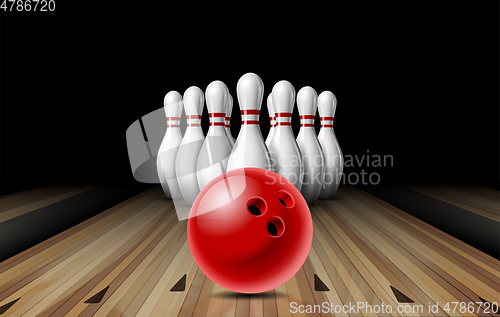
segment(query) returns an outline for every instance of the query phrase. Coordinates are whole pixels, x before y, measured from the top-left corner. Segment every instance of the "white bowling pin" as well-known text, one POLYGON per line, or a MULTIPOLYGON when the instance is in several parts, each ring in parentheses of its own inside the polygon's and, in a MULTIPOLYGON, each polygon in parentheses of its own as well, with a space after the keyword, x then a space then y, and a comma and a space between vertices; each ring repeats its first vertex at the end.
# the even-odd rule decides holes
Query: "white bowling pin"
POLYGON ((318 141, 314 127, 314 123, 317 106, 317 92, 312 88, 307 86, 298 91, 297 98, 297 105, 300 116, 301 124, 299 133, 296 142, 302 154, 304 169, 304 177, 302 185, 301 192, 308 205, 313 205, 316 201, 319 195, 323 185, 325 169, 324 162, 324 157, 322 149, 318 141))
POLYGON ((232 135, 230 128, 230 123, 233 106, 233 99, 231 95, 229 94, 228 93, 229 98, 228 99, 228 103, 226 115, 225 120, 225 130, 229 140, 231 144, 231 146, 234 146, 235 140, 233 136, 232 135))
POLYGON ((233 150, 229 159, 227 171, 246 167, 252 167, 270 170, 270 156, 261 133, 259 125, 259 118, 264 89, 263 83, 259 76, 253 73, 247 73, 240 78, 237 84, 237 96, 241 114, 241 129, 238 136, 233 150))
POLYGON ((270 121, 270 129, 265 142, 267 147, 269 147, 270 142, 274 133, 275 123, 275 116, 273 107, 272 102, 272 96, 270 93, 267 98, 267 105, 270 121))
POLYGON ((201 115, 203 110, 204 98, 204 94, 200 88, 193 86, 184 91, 183 102, 187 120, 187 128, 179 148, 176 158, 175 168, 179 187, 186 204, 192 205, 200 191, 197 179, 197 159, 205 138, 201 126, 201 115))
POLYGON ((175 165, 175 161, 179 146, 183 138, 180 129, 180 120, 182 109, 182 97, 177 91, 171 91, 164 97, 164 106, 167 118, 167 130, 157 155, 157 170, 162 187, 166 197, 174 199, 182 197, 176 178, 175 165))
POLYGON ((273 171, 286 178, 300 190, 302 185, 303 175, 302 155, 297 145, 291 126, 292 115, 295 98, 295 88, 287 81, 284 80, 279 82, 273 87, 272 94, 272 102, 275 113, 276 123, 276 127, 269 145, 269 149, 272 159, 272 165, 273 171))
POLYGON ((318 98, 318 106, 321 122, 321 127, 318 139, 322 147, 325 158, 325 167, 326 165, 324 183, 319 197, 326 199, 333 198, 336 193, 341 180, 344 162, 342 153, 335 135, 333 127, 334 116, 336 108, 337 102, 335 95, 329 91, 323 91, 318 98))
POLYGON ((226 171, 227 164, 232 147, 225 130, 225 121, 227 104, 229 92, 225 84, 220 81, 215 81, 208 85, 205 94, 207 108, 209 113, 210 125, 208 132, 200 151, 197 162, 197 178, 200 191, 213 179, 226 171))

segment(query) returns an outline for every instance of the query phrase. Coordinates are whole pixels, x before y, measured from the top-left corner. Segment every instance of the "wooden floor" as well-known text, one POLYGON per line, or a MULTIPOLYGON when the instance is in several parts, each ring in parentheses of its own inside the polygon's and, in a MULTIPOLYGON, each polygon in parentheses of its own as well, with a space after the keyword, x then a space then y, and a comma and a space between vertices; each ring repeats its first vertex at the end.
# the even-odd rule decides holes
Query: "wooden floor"
MULTIPOLYGON (((347 305, 361 302, 373 305, 391 305, 392 314, 367 312, 363 309, 358 313, 324 313, 320 316, 500 316, 483 310, 482 300, 500 303, 500 261, 489 256, 355 187, 343 186, 334 200, 321 200, 311 208, 314 225, 314 238, 308 259, 296 275, 284 285, 266 293, 251 295, 237 294, 216 285, 199 270, 191 255, 186 236, 186 221, 178 222, 172 202, 164 197, 160 187, 148 190, 19 254, 0 263, 0 307, 12 303, 3 316, 317 316, 321 314, 291 313, 290 303, 295 302, 299 305, 321 305, 326 302, 336 305, 347 305), (445 303, 469 302, 474 313, 445 312, 445 303), (185 291, 173 292, 169 290, 186 274, 185 291), (330 291, 315 291, 315 273, 330 291), (411 299, 414 303, 400 303, 393 290, 397 290, 411 299), (423 306, 423 311, 402 313, 396 311, 399 305, 408 311, 423 306), (85 303, 98 293, 105 294, 98 303, 85 303), (433 313, 428 311, 429 304, 439 303, 439 312, 433 313)), ((499 192, 476 187, 471 190, 461 188, 414 188, 418 191, 498 221, 498 201, 493 201, 499 192)), ((46 188, 0 198, 0 219, 28 212, 37 206, 53 202, 89 188, 83 185, 80 189, 64 190, 46 188)))
POLYGON ((52 185, 37 189, 34 189, 18 193, 11 194, 0 198, 0 223, 4 222, 35 210, 49 205, 99 186, 101 184, 63 184, 61 185, 52 185))
POLYGON ((406 187, 457 206, 493 220, 500 222, 500 214, 499 210, 500 200, 500 196, 499 191, 465 183, 424 184, 420 183, 412 183, 408 184, 404 184, 406 187))

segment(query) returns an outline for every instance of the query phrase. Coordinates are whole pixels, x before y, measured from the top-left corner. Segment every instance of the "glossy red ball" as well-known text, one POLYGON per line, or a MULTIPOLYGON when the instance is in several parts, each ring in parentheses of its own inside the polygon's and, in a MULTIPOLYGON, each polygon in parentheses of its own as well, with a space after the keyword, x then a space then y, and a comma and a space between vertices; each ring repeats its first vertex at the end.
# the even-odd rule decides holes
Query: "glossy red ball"
POLYGON ((188 222, 188 240, 191 252, 197 264, 207 277, 217 284, 232 291, 243 293, 257 293, 267 291, 283 284, 296 274, 306 260, 312 243, 313 229, 311 214, 306 202, 296 187, 280 175, 267 170, 255 168, 245 168, 228 172, 211 181, 200 193, 192 206, 188 222))

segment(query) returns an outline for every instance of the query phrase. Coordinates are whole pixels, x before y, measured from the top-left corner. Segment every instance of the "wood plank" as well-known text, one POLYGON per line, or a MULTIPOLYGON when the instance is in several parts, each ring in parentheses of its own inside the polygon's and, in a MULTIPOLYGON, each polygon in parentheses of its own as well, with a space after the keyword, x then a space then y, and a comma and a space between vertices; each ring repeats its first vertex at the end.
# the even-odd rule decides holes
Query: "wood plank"
MULTIPOLYGON (((335 274, 329 275, 326 270, 326 266, 329 266, 327 262, 325 266, 321 260, 316 249, 315 245, 313 244, 310 249, 309 256, 310 262, 306 261, 304 267, 307 273, 307 269, 309 262, 315 274, 317 274, 329 289, 331 291, 325 292, 315 292, 317 302, 324 302, 323 297, 320 297, 322 294, 326 300, 330 303, 334 305, 343 305, 340 295, 336 286, 338 285, 339 289, 341 288, 343 284, 337 284, 336 279, 337 275, 335 274)), ((314 283, 311 277, 310 284, 313 289, 314 287, 314 283)), ((344 290, 341 290, 342 294, 346 294, 344 290)), ((336 316, 335 312, 332 314, 336 316)), ((308 276, 311 276, 309 272, 308 276)), ((330 272, 333 270, 329 270, 330 272)))
MULTIPOLYGON (((328 248, 328 244, 334 253, 343 264, 345 268, 349 273, 345 272, 343 273, 352 275, 349 284, 355 286, 354 292, 361 292, 365 300, 364 302, 368 303, 373 306, 382 304, 382 302, 378 295, 373 290, 372 286, 377 288, 378 284, 374 283, 370 285, 368 282, 370 278, 369 274, 362 275, 363 266, 360 262, 357 267, 352 261, 357 259, 353 255, 350 259, 345 252, 351 251, 347 248, 342 249, 339 244, 343 242, 334 231, 331 230, 332 236, 321 220, 328 222, 324 214, 317 217, 317 226, 323 234, 324 237, 323 242, 324 248, 328 248)), ((386 295, 384 291, 379 292, 381 298, 390 300, 386 295)), ((351 295, 353 293, 350 288, 351 295)))
POLYGON ((249 316, 259 317, 263 317, 264 315, 263 299, 263 295, 262 293, 252 294, 249 300, 249 316))
POLYGON ((262 293, 263 301, 263 308, 264 316, 278 316, 277 306, 276 297, 276 292, 275 290, 272 290, 262 293))
MULTIPOLYGON (((320 200, 311 209, 314 227, 313 243, 307 259, 296 275, 284 284, 271 291, 250 295, 234 293, 215 284, 198 268, 189 250, 185 222, 178 222, 172 201, 165 199, 159 188, 145 192, 92 218, 0 265, 0 306, 18 297, 22 298, 7 312, 11 316, 31 315, 48 316, 319 316, 335 316, 330 313, 290 313, 290 303, 295 301, 299 305, 320 305, 325 302, 340 305, 358 302, 367 302, 373 305, 383 303, 394 308, 400 304, 392 293, 391 285, 415 301, 412 305, 421 304, 426 308, 429 302, 438 302, 441 308, 437 316, 446 316, 441 304, 450 301, 471 301, 478 295, 490 301, 500 301, 500 262, 394 207, 356 188, 343 186, 334 200, 320 200), (183 274, 187 274, 186 290, 182 292, 169 292, 171 288, 183 274), (99 304, 85 304, 85 300, 108 286, 108 290, 99 304), (314 274, 318 275, 330 289, 327 293, 314 290, 314 274)), ((371 316, 384 315, 363 312, 351 316, 371 316)), ((421 314, 408 314, 408 316, 428 316, 428 311, 421 314)), ((483 195, 481 199, 491 199, 492 192, 483 195)), ((393 311, 392 316, 407 316, 393 311)), ((478 316, 493 316, 480 312, 478 316)), ((469 317, 477 314, 462 314, 469 317)))
POLYGON ((124 312, 130 301, 127 297, 136 296, 143 287, 149 289, 146 300, 144 302, 141 306, 138 314, 145 315, 150 315, 161 296, 169 284, 173 285, 172 280, 178 267, 189 252, 188 244, 185 238, 186 234, 184 232, 179 241, 183 241, 182 246, 175 254, 171 252, 171 256, 164 259, 157 266, 151 265, 146 272, 142 274, 141 279, 137 280, 133 287, 131 287, 127 293, 127 296, 123 296, 120 300, 119 305, 124 312), (153 287, 150 287, 151 283, 153 287))
POLYGON ((70 183, 66 184, 56 184, 39 187, 28 190, 10 194, 4 196, 0 196, 0 207, 4 210, 17 207, 38 200, 70 191, 87 186, 98 185, 101 184, 79 183, 70 183))
POLYGON ((426 274, 441 285, 449 283, 455 286, 455 288, 448 288, 448 292, 459 301, 468 302, 474 302, 477 296, 472 296, 468 289, 459 284, 446 272, 435 265, 430 261, 419 253, 423 249, 413 249, 414 243, 418 237, 410 237, 407 239, 404 237, 409 235, 407 231, 400 230, 397 226, 392 224, 392 219, 385 217, 381 220, 376 217, 378 214, 375 209, 366 208, 362 201, 352 199, 354 200, 349 201, 353 204, 358 204, 363 206, 355 209, 356 212, 364 214, 365 218, 374 228, 378 226, 377 230, 381 230, 379 234, 382 235, 387 235, 392 239, 386 239, 387 242, 392 245, 403 255, 409 259, 416 258, 413 262, 418 267, 426 274), (468 294, 469 297, 463 296, 468 294), (374 219, 373 223, 370 219, 374 219))
POLYGON ((246 294, 242 294, 238 293, 237 296, 236 306, 235 315, 236 317, 249 316, 250 312, 250 295, 246 294))
MULTIPOLYGON (((390 284, 386 278, 383 275, 361 251, 355 244, 327 213, 323 207, 317 206, 314 211, 322 225, 329 233, 350 260, 355 268, 357 269, 367 284, 373 291, 373 296, 377 296, 378 300, 374 303, 372 299, 372 305, 379 305, 383 302, 385 304, 390 304, 395 308, 398 304, 394 297, 390 292, 390 284)), ((391 315, 396 316, 402 315, 394 311, 391 315)))
MULTIPOLYGON (((210 283, 214 284, 214 288, 209 305, 206 316, 221 316, 222 314, 222 310, 226 291, 224 288, 210 281, 210 283)), ((207 283, 209 283, 208 280, 207 283)))
MULTIPOLYGON (((316 303, 320 305, 325 302, 329 302, 325 294, 330 293, 335 294, 338 299, 338 295, 333 287, 329 287, 330 291, 329 292, 319 291, 315 291, 314 280, 314 274, 317 274, 322 281, 326 277, 326 273, 320 272, 316 272, 313 266, 312 262, 311 255, 315 255, 317 257, 313 248, 311 248, 309 255, 302 267, 303 268, 307 283, 316 303)), ((319 316, 333 316, 336 314, 330 312, 326 313, 321 312, 319 316)), ((324 267, 320 264, 319 264, 324 271, 324 267)), ((319 258, 314 261, 319 262, 319 258)), ((340 302, 340 299, 337 300, 340 302)), ((306 287, 304 284, 304 288, 306 287)))
POLYGON ((212 296, 214 291, 215 285, 209 278, 205 277, 199 297, 195 307, 194 306, 194 311, 192 316, 202 317, 203 316, 207 316, 207 312, 209 308, 212 296))
POLYGON ((103 268, 127 247, 127 243, 132 243, 145 228, 153 223, 160 217, 164 207, 157 203, 153 203, 150 208, 146 208, 142 211, 131 217, 125 222, 106 233, 100 238, 42 276, 14 295, 22 298, 23 303, 14 312, 13 317, 25 313, 38 313, 54 298, 73 288, 78 288, 85 284, 88 280, 86 277, 103 268))
POLYGON ((484 197, 487 192, 483 193, 479 192, 476 187, 465 184, 454 185, 430 184, 425 184, 405 183, 403 186, 424 194, 446 202, 496 221, 500 223, 500 196, 498 191, 494 197, 484 197))
MULTIPOLYGON (((184 252, 184 248, 180 250, 178 255, 171 263, 166 270, 163 270, 164 266, 159 266, 143 286, 142 288, 134 286, 133 290, 140 290, 135 295, 127 308, 124 312, 125 315, 137 315, 139 311, 145 303, 148 298, 156 292, 161 292, 160 299, 162 298, 163 294, 172 295, 168 299, 164 297, 164 302, 158 301, 155 307, 159 304, 164 305, 157 310, 162 312, 160 313, 155 313, 155 309, 150 312, 154 315, 163 315, 166 309, 165 304, 170 302, 174 294, 169 290, 183 275, 187 274, 190 269, 194 264, 194 260, 191 255, 187 245, 187 251, 181 259, 182 252, 184 252), (177 260, 180 259, 180 264, 174 267, 177 260), (173 272, 170 274, 169 269, 173 272)), ((131 296, 133 292, 128 292, 127 295, 131 296)), ((128 301, 124 297, 123 301, 128 301)))
POLYGON ((351 188, 351 190, 355 190, 360 195, 365 197, 373 205, 382 208, 387 212, 416 230, 422 235, 430 238, 434 241, 433 244, 438 243, 444 246, 451 251, 457 254, 483 268, 492 274, 500 278, 500 261, 447 234, 424 222, 406 213, 383 201, 361 190, 351 188))
MULTIPOLYGON (((305 303, 301 295, 296 275, 289 280, 285 283, 286 288, 288 297, 287 300, 287 308, 289 312, 290 310, 290 304, 293 302, 298 303, 296 304, 305 306, 313 303, 305 303)), ((293 316, 306 316, 308 315, 304 312, 300 312, 294 313, 293 312, 293 316)))
POLYGON ((373 245, 380 251, 406 275, 420 288, 426 293, 430 295, 435 302, 443 303, 457 301, 459 301, 454 297, 441 286, 423 272, 414 262, 400 254, 396 248, 384 238, 377 234, 377 232, 367 223, 347 212, 342 214, 348 222, 361 229, 361 234, 365 236, 368 240, 372 241, 373 245))
POLYGON ((7 206, 0 201, 0 222, 1 223, 22 215, 65 199, 79 194, 95 188, 103 184, 90 184, 88 185, 76 186, 72 187, 66 186, 58 190, 49 191, 46 195, 33 197, 29 199, 15 201, 7 206))
MULTIPOLYGON (((129 209, 125 208, 130 205, 130 209, 140 204, 144 206, 151 203, 147 198, 155 195, 159 195, 160 191, 156 188, 152 188, 121 203, 77 225, 42 242, 0 263, 0 273, 15 266, 23 266, 19 263, 29 263, 25 261, 32 261, 32 258, 36 258, 45 252, 45 250, 66 239, 71 238, 75 234, 86 228, 99 222, 103 219, 118 211, 123 212, 127 212, 129 209)), ((100 223, 96 226, 103 226, 100 223)))
MULTIPOLYGON (((500 285, 491 280, 487 282, 481 281, 480 274, 474 271, 471 266, 461 267, 455 263, 455 258, 448 257, 444 254, 433 244, 426 244, 419 234, 414 234, 412 230, 405 224, 393 217, 388 215, 384 210, 379 210, 372 208, 368 210, 361 200, 357 200, 352 202, 361 206, 357 210, 365 215, 367 219, 372 219, 371 223, 375 224, 381 228, 385 228, 384 232, 399 244, 412 251, 411 255, 418 257, 421 261, 425 261, 429 262, 433 271, 440 271, 442 275, 449 274, 451 278, 462 281, 460 283, 469 282, 465 284, 469 289, 477 291, 483 290, 493 295, 500 295, 495 289, 500 289, 500 285)), ((447 282, 454 283, 451 279, 447 282)), ((462 288, 461 292, 467 291, 462 288)))
MULTIPOLYGON (((308 282, 304 267, 302 267, 295 276, 296 280, 296 284, 302 301, 302 304, 306 306, 311 304, 314 308, 314 305, 318 305, 321 307, 323 301, 317 303, 313 294, 314 290, 315 289, 311 289, 309 282, 308 282)), ((321 316, 321 310, 319 310, 318 313, 306 313, 306 316, 321 316)))
POLYGON ((140 257, 142 253, 152 249, 160 240, 160 235, 171 230, 177 221, 171 221, 177 218, 174 212, 171 211, 167 213, 134 245, 121 255, 118 259, 94 276, 85 286, 61 299, 58 303, 45 310, 39 315, 40 317, 57 315, 55 316, 62 316, 72 310, 75 316, 81 313, 88 305, 83 302, 100 291, 99 290, 109 286, 114 279, 137 257, 140 257), (81 302, 81 305, 78 314, 76 308, 81 302))
POLYGON ((65 239, 55 239, 53 244, 46 244, 44 249, 38 253, 15 266, 11 266, 0 274, 0 285, 2 285, 0 292, 0 300, 3 300, 21 287, 29 283, 65 260, 86 246, 99 238, 104 233, 116 226, 141 208, 152 202, 149 199, 152 195, 145 195, 142 200, 138 200, 130 204, 125 208, 121 210, 110 214, 104 218, 97 216, 95 217, 101 221, 89 222, 89 226, 83 227, 79 230, 65 239))
MULTIPOLYGON (((335 274, 338 276, 334 284, 335 288, 342 290, 341 298, 344 304, 360 302, 369 302, 358 285, 357 285, 350 272, 341 261, 338 255, 331 247, 320 232, 319 228, 315 225, 315 235, 317 238, 316 248, 317 250, 320 244, 325 256, 323 257, 320 256, 322 263, 328 265, 333 265, 335 274)), ((361 312, 361 315, 366 316, 376 316, 372 313, 361 312)), ((354 316, 359 314, 349 314, 354 316)))
POLYGON ((186 242, 186 238, 185 223, 180 222, 175 225, 174 230, 169 231, 167 235, 162 240, 147 256, 136 263, 129 270, 125 271, 116 279, 110 285, 109 295, 101 306, 96 309, 88 307, 80 316, 107 316, 112 313, 122 313, 128 305, 128 302, 121 301, 123 296, 129 292, 138 292, 133 287, 137 283, 144 284, 141 279, 145 277, 149 277, 158 266, 167 267, 178 253, 181 248, 186 242))
POLYGON ((224 298, 222 305, 222 309, 221 314, 222 317, 231 317, 235 316, 236 308, 236 301, 237 293, 234 292, 229 290, 225 289, 225 293, 224 298))
MULTIPOLYGON (((333 221, 341 227, 348 234, 350 238, 362 252, 371 261, 365 263, 373 263, 376 267, 384 276, 390 284, 384 284, 387 289, 387 293, 393 293, 390 289, 391 285, 395 287, 414 300, 415 304, 426 305, 432 301, 431 297, 419 287, 419 285, 405 274, 400 267, 391 261, 389 257, 378 249, 370 236, 366 236, 364 228, 348 220, 345 215, 349 213, 349 206, 344 203, 345 199, 344 194, 345 189, 337 193, 338 198, 330 203, 326 200, 325 203, 330 205, 332 213, 329 214, 333 221)), ((440 314, 445 314, 441 310, 440 314)), ((384 282, 384 280, 379 281, 384 282)))
POLYGON ((291 317, 291 313, 289 307, 288 296, 286 284, 281 285, 275 288, 276 303, 278 316, 281 317, 291 317))
POLYGON ((152 315, 165 315, 167 311, 170 314, 177 315, 182 308, 182 304, 191 296, 196 289, 197 285, 202 282, 202 277, 199 276, 199 270, 189 250, 188 251, 177 268, 172 277, 165 286, 162 294, 160 298, 152 312, 152 315), (170 291, 171 287, 178 281, 180 277, 186 275, 186 286, 185 291, 179 293, 170 291))
MULTIPOLYGON (((183 305, 188 294, 186 291, 177 293, 177 291, 170 302, 169 299, 173 293, 165 291, 160 299, 159 304, 170 303, 167 308, 163 316, 177 316, 182 308, 182 304, 183 305), (166 297, 165 301, 162 300, 166 297)), ((187 270, 186 290, 190 289, 192 284, 193 284, 196 276, 199 269, 194 260, 190 265, 190 266, 187 270)), ((155 308, 158 307, 158 303, 155 308)))

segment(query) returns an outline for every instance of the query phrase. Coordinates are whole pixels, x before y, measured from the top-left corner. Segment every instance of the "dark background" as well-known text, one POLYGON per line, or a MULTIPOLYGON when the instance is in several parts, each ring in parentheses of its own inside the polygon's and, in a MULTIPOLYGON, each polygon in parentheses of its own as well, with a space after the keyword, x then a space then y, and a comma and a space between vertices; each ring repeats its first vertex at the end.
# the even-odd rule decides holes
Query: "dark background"
MULTIPOLYGON (((440 6, 407 4, 389 5, 353 3, 351 7, 301 5, 290 10, 246 3, 244 7, 212 7, 213 11, 191 4, 189 8, 174 7, 162 8, 150 3, 136 2, 125 5, 73 2, 56 0, 56 12, 4 12, 0 13, 1 35, 1 118, 0 163, 1 195, 56 182, 133 181, 126 148, 125 131, 137 118, 161 107, 164 95, 171 90, 182 92, 193 84, 204 90, 212 80, 221 80, 227 85, 235 100, 232 124, 233 137, 238 135, 240 118, 236 98, 236 82, 245 72, 255 72, 264 80, 265 90, 261 119, 261 129, 265 139, 269 126, 265 99, 277 81, 287 79, 297 90, 306 85, 312 86, 319 93, 329 89, 337 96, 338 104, 335 120, 335 131, 344 155, 376 154, 394 156, 394 167, 364 168, 368 172, 379 172, 383 181, 464 181, 499 189, 499 64, 498 3, 490 3, 490 7, 452 2, 440 6)), ((296 109, 293 117, 294 131, 298 132, 298 115, 296 109)), ((344 172, 358 171, 362 168, 346 168, 344 172)), ((207 130, 208 117, 202 119, 207 130)))

